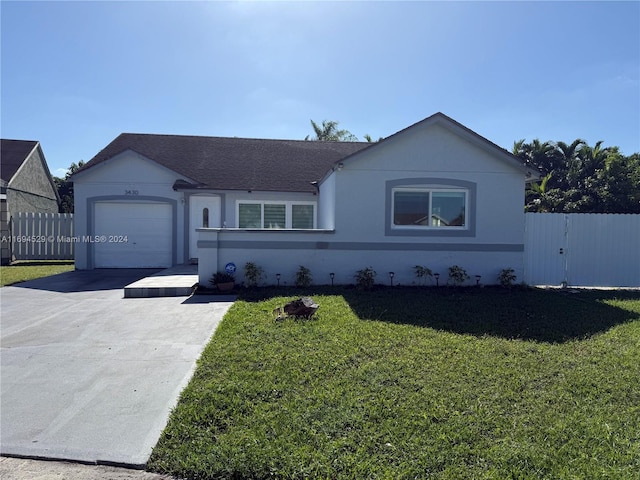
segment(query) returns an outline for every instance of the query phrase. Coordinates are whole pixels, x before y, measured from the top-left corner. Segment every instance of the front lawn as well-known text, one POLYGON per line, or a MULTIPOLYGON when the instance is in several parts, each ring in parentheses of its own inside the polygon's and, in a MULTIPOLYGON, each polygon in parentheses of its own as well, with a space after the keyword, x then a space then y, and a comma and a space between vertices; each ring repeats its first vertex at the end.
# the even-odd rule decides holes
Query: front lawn
POLYGON ((321 305, 314 319, 274 321, 272 311, 297 296, 280 296, 286 289, 247 294, 232 307, 203 354, 193 379, 186 389, 149 461, 149 469, 189 479, 239 478, 460 479, 638 478, 640 467, 640 293, 608 292, 567 293, 562 291, 479 289, 381 289, 372 293, 339 288, 319 290, 312 297, 321 305))
POLYGON ((58 274, 74 270, 74 261, 25 261, 6 266, 0 266, 0 286, 4 286, 26 281, 58 274))

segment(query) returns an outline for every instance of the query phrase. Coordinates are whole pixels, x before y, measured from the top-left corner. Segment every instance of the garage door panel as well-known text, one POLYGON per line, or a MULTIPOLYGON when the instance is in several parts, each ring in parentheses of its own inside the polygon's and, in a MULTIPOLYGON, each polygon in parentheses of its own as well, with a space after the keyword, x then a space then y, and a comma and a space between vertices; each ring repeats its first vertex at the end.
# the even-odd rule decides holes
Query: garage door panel
POLYGON ((115 202, 101 202, 96 204, 94 238, 105 237, 107 241, 94 243, 94 265, 98 268, 123 268, 168 267, 172 265, 172 210, 170 205, 161 203, 115 202))

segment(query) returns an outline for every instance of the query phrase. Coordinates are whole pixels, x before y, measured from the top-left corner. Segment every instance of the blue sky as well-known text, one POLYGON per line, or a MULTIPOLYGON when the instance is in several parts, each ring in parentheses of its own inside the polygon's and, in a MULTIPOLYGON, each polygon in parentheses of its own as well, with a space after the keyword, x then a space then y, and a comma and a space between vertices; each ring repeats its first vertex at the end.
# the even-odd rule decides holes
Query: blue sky
POLYGON ((388 136, 440 110, 504 148, 510 149, 516 139, 572 141, 577 138, 619 146, 625 155, 640 151, 640 2, 339 2, 1 2, 1 134, 3 138, 40 140, 52 174, 61 175, 72 162, 88 161, 121 132, 302 139, 311 132, 310 120, 332 119, 356 135, 388 136))

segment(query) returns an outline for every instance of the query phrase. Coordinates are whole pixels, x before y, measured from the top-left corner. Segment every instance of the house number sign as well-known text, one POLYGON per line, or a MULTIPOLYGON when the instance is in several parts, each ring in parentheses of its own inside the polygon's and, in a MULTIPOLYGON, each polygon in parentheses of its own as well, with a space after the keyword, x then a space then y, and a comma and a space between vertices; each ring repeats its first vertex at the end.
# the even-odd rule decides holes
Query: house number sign
POLYGON ((128 189, 126 190, 125 191, 125 195, 127 195, 134 196, 139 194, 139 191, 137 190, 132 190, 128 189))

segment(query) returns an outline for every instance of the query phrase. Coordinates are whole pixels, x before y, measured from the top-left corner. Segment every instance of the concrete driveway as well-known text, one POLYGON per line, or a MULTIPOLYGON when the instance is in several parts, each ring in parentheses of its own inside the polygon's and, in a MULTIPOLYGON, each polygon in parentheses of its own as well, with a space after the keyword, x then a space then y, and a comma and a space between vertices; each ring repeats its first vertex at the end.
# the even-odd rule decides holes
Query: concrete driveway
POLYGON ((216 302, 216 297, 206 296, 158 298, 124 298, 122 287, 155 271, 140 270, 98 270, 71 272, 0 289, 0 454, 141 467, 146 463, 182 390, 191 378, 196 361, 231 302, 216 302))

